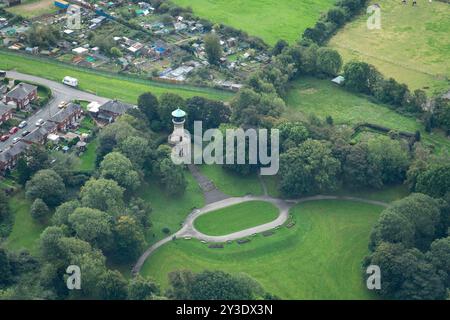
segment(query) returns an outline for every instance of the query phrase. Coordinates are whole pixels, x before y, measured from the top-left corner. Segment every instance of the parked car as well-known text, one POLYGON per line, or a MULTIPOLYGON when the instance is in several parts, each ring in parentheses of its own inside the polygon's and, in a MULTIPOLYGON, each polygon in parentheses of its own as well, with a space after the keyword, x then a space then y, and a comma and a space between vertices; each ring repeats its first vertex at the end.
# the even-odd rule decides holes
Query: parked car
POLYGON ((27 121, 23 121, 17 126, 21 129, 27 126, 28 124, 28 122, 27 121))
POLYGON ((21 139, 22 138, 16 137, 13 139, 13 144, 14 144, 18 143, 21 139))
POLYGON ((19 128, 18 127, 14 127, 12 128, 11 128, 9 132, 11 135, 17 133, 15 132, 19 131, 19 128))
POLYGON ((0 78, 5 78, 6 76, 6 71, 2 70, 0 70, 0 78))
POLYGON ((22 137, 24 137, 31 133, 31 132, 27 130, 23 132, 22 132, 21 136, 22 134, 22 137))
POLYGON ((36 126, 41 126, 46 122, 42 119, 39 119, 36 123, 35 122, 36 126))
POLYGON ((0 137, 0 141, 4 142, 5 141, 6 141, 11 137, 8 135, 4 135, 0 137))
POLYGON ((66 101, 61 101, 59 105, 58 106, 59 109, 62 109, 66 107, 67 103, 66 101))

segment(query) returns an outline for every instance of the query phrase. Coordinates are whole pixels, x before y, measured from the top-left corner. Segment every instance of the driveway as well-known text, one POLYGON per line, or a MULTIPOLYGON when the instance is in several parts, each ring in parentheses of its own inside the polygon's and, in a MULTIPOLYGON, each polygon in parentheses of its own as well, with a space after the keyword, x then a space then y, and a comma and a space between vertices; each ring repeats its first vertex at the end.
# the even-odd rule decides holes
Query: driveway
POLYGON ((0 150, 3 151, 9 148, 13 143, 13 139, 17 137, 21 138, 24 131, 33 131, 38 127, 34 124, 40 119, 46 121, 56 114, 59 110, 58 105, 63 101, 79 100, 92 101, 96 101, 102 104, 110 100, 110 99, 102 97, 73 88, 67 86, 57 82, 42 78, 12 71, 7 71, 7 77, 18 80, 31 82, 43 85, 48 87, 51 89, 53 96, 49 103, 27 119, 28 124, 25 128, 21 129, 15 134, 11 136, 6 142, 0 142, 0 150))

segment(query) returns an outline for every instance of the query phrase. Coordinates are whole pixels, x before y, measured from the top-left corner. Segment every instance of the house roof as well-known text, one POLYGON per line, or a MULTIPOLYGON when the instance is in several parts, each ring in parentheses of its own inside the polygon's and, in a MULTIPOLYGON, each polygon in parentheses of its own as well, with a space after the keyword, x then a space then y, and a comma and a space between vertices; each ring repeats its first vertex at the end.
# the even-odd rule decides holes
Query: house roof
POLYGON ((61 110, 53 116, 51 117, 49 121, 57 123, 60 123, 67 119, 67 118, 71 116, 82 109, 80 105, 73 103, 69 103, 65 108, 61 110))
POLYGON ((33 131, 25 137, 24 136, 23 140, 34 143, 42 141, 47 137, 49 133, 55 129, 56 125, 56 124, 49 122, 47 122, 42 126, 33 131))
POLYGON ((15 109, 10 105, 5 104, 1 102, 0 103, 0 117, 2 116, 9 111, 13 109, 15 109))
POLYGON ((21 82, 10 91, 6 94, 6 96, 13 99, 17 99, 19 100, 27 98, 30 93, 37 90, 39 88, 38 87, 27 83, 21 82))
POLYGON ((133 105, 127 104, 117 100, 110 100, 104 104, 99 107, 100 112, 101 111, 106 111, 112 113, 121 115, 125 113, 129 110, 135 108, 133 105))
POLYGON ((26 143, 19 141, 18 143, 14 144, 8 149, 0 153, 0 162, 5 163, 9 161, 21 153, 25 151, 27 147, 26 143))

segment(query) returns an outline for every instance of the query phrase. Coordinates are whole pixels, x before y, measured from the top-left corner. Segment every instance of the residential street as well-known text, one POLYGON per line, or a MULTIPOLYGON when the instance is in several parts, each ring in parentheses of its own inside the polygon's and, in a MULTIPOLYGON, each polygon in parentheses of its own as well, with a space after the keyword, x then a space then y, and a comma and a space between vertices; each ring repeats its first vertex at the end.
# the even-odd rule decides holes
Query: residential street
POLYGON ((31 132, 38 127, 34 124, 40 119, 46 121, 54 115, 60 110, 58 107, 59 103, 63 101, 79 100, 96 101, 102 104, 111 99, 109 99, 97 96, 65 85, 57 82, 38 77, 12 71, 7 71, 7 77, 9 78, 36 83, 49 87, 51 89, 53 96, 49 103, 26 120, 28 123, 27 127, 21 129, 4 142, 0 142, 0 150, 3 151, 10 147, 13 143, 13 139, 16 137, 22 138, 21 134, 25 131, 29 131, 31 132))

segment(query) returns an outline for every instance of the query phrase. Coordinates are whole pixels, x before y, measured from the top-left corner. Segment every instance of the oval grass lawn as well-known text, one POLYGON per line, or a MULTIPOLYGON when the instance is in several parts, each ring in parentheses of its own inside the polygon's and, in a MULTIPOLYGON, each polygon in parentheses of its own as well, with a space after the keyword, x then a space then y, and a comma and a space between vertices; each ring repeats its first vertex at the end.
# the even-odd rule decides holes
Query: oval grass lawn
POLYGON ((220 236, 225 235, 243 230, 273 221, 278 217, 279 211, 277 207, 271 203, 263 201, 249 201, 214 211, 206 213, 195 220, 194 225, 197 230, 207 235, 216 236, 220 236))
POLYGON ((146 262, 141 271, 142 276, 154 278, 164 289, 168 289, 168 272, 187 269, 197 272, 204 270, 221 270, 231 273, 246 273, 261 283, 266 290, 284 299, 372 299, 376 296, 366 288, 361 266, 363 259, 368 253, 369 234, 384 207, 357 202, 338 200, 324 200, 299 204, 290 211, 296 223, 292 228, 280 228, 271 236, 265 237, 261 235, 250 237, 251 242, 240 245, 234 242, 221 249, 211 248, 197 240, 187 240, 181 239, 170 242, 157 250, 146 262))

